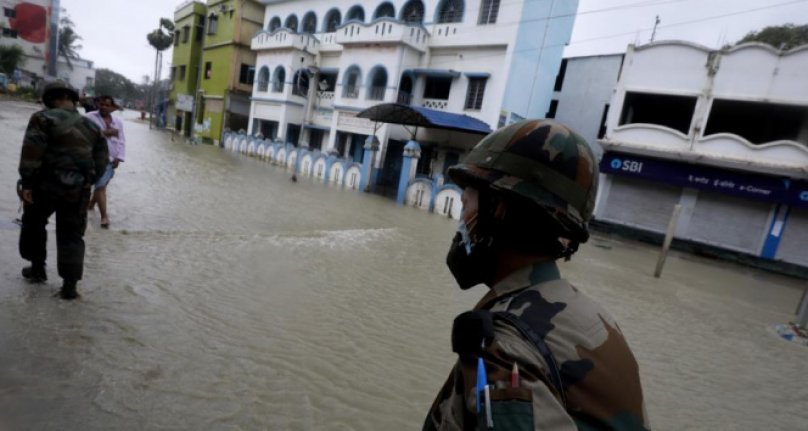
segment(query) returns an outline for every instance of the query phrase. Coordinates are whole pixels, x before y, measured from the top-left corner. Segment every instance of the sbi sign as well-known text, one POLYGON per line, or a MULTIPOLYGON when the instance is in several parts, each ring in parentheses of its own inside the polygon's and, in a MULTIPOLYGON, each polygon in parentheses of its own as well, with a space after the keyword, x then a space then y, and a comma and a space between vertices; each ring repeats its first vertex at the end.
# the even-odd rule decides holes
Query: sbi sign
POLYGON ((626 172, 637 173, 641 173, 643 168, 643 164, 644 163, 630 160, 623 160, 616 158, 611 161, 610 165, 612 169, 626 172))

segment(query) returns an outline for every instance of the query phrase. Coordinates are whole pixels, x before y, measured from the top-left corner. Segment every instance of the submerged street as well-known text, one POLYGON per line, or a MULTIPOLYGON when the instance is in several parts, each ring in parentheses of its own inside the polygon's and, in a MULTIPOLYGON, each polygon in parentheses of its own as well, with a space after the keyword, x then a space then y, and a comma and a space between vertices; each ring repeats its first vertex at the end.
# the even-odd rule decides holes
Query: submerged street
MULTIPOLYGON (((86 237, 85 278, 78 287, 84 298, 71 304, 52 297, 58 288, 53 218, 49 227, 48 285, 28 285, 19 274, 25 263, 17 253, 19 205, 14 189, 24 128, 36 105, 0 100, 0 182, 5 188, 0 197, 0 431, 30 429, 115 430, 142 429, 391 430, 420 429, 425 413, 454 363, 449 334, 454 316, 471 308, 484 293, 483 286, 464 293, 457 288, 443 261, 457 222, 415 209, 396 207, 394 200, 312 182, 308 177, 291 183, 288 173, 269 164, 207 145, 191 146, 134 119, 137 112, 124 112, 128 157, 109 186, 111 229, 100 230, 98 213, 90 216, 86 237)), ((654 429, 801 429, 807 421, 808 349, 782 341, 772 334, 768 325, 790 321, 806 282, 732 264, 671 252, 662 279, 652 278, 658 250, 648 245, 597 235, 569 262, 561 264, 562 275, 612 311, 639 361, 649 418, 654 429)))

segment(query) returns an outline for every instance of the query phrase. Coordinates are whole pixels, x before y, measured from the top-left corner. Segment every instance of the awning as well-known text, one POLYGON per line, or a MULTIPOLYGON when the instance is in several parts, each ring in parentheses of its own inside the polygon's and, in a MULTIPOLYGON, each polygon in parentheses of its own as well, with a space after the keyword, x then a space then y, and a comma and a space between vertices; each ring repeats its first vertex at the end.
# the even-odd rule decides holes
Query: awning
POLYGON ((456 131, 477 134, 487 134, 492 132, 487 123, 466 115, 446 112, 420 107, 394 103, 387 103, 373 106, 358 113, 356 117, 368 119, 372 121, 421 127, 456 131))
POLYGON ((456 78, 460 76, 460 72, 454 70, 448 69, 417 68, 409 70, 417 75, 421 75, 431 77, 456 78))
POLYGON ((490 77, 490 73, 484 72, 465 72, 464 75, 469 78, 488 78, 490 77))
POLYGON ((309 129, 319 130, 326 131, 330 131, 330 128, 328 127, 315 124, 304 124, 303 127, 309 129))

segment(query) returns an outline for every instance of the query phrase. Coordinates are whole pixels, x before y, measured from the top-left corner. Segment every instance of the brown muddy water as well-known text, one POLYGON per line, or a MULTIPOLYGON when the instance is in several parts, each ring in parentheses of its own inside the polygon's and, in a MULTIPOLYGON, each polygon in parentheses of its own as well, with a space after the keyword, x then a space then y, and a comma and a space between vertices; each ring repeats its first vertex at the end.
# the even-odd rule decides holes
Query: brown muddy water
MULTIPOLYGON (((480 287, 465 293, 456 288, 443 262, 456 222, 410 208, 400 208, 386 198, 316 184, 303 178, 293 184, 279 168, 209 146, 190 146, 134 120, 134 113, 126 113, 127 158, 110 185, 111 230, 100 230, 98 214, 89 218, 83 300, 67 304, 52 297, 58 288, 53 227, 49 243, 49 283, 45 286, 26 285, 18 273, 24 263, 17 255, 18 228, 13 222, 19 206, 13 189, 22 136, 33 105, 0 100, 0 184, 6 184, 0 202, 0 430, 62 429, 79 430, 139 429, 396 430, 420 429, 424 414, 453 363, 449 334, 454 316, 471 307, 484 292, 480 287)), ((808 349, 778 340, 766 326, 790 320, 805 283, 739 266, 672 253, 661 280, 651 277, 657 251, 649 246, 597 236, 561 270, 569 280, 611 308, 639 359, 650 420, 655 429, 806 429, 808 415, 808 349)))

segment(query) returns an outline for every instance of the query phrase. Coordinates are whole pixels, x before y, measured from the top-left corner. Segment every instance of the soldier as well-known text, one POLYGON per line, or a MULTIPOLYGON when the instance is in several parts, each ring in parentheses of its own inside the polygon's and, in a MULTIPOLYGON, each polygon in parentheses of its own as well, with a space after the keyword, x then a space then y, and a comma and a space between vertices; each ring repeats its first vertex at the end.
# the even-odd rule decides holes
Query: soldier
POLYGON ((105 169, 108 162, 107 144, 98 127, 79 113, 76 108, 79 97, 76 91, 59 80, 45 86, 42 100, 47 109, 32 114, 23 142, 19 171, 21 178, 18 184, 19 193, 24 205, 19 246, 21 257, 33 264, 23 269, 22 274, 25 279, 39 283, 48 280, 45 269, 47 233, 45 227, 51 214, 56 213, 57 261, 58 273, 64 279, 60 293, 61 298, 71 300, 78 297, 77 283, 82 277, 85 246, 83 238, 86 227, 88 204, 91 186, 105 169))
POLYGON ((449 175, 463 190, 463 215, 446 260, 449 268, 462 290, 484 282, 490 289, 473 310, 459 315, 454 322, 451 347, 460 357, 433 404, 423 426, 423 430, 487 429, 532 430, 590 429, 641 430, 648 428, 637 362, 613 317, 602 307, 561 277, 555 261, 560 258, 568 259, 589 236, 587 226, 592 214, 597 190, 598 167, 595 159, 585 140, 560 123, 548 120, 530 120, 516 123, 492 133, 475 146, 462 163, 449 169, 449 175))

